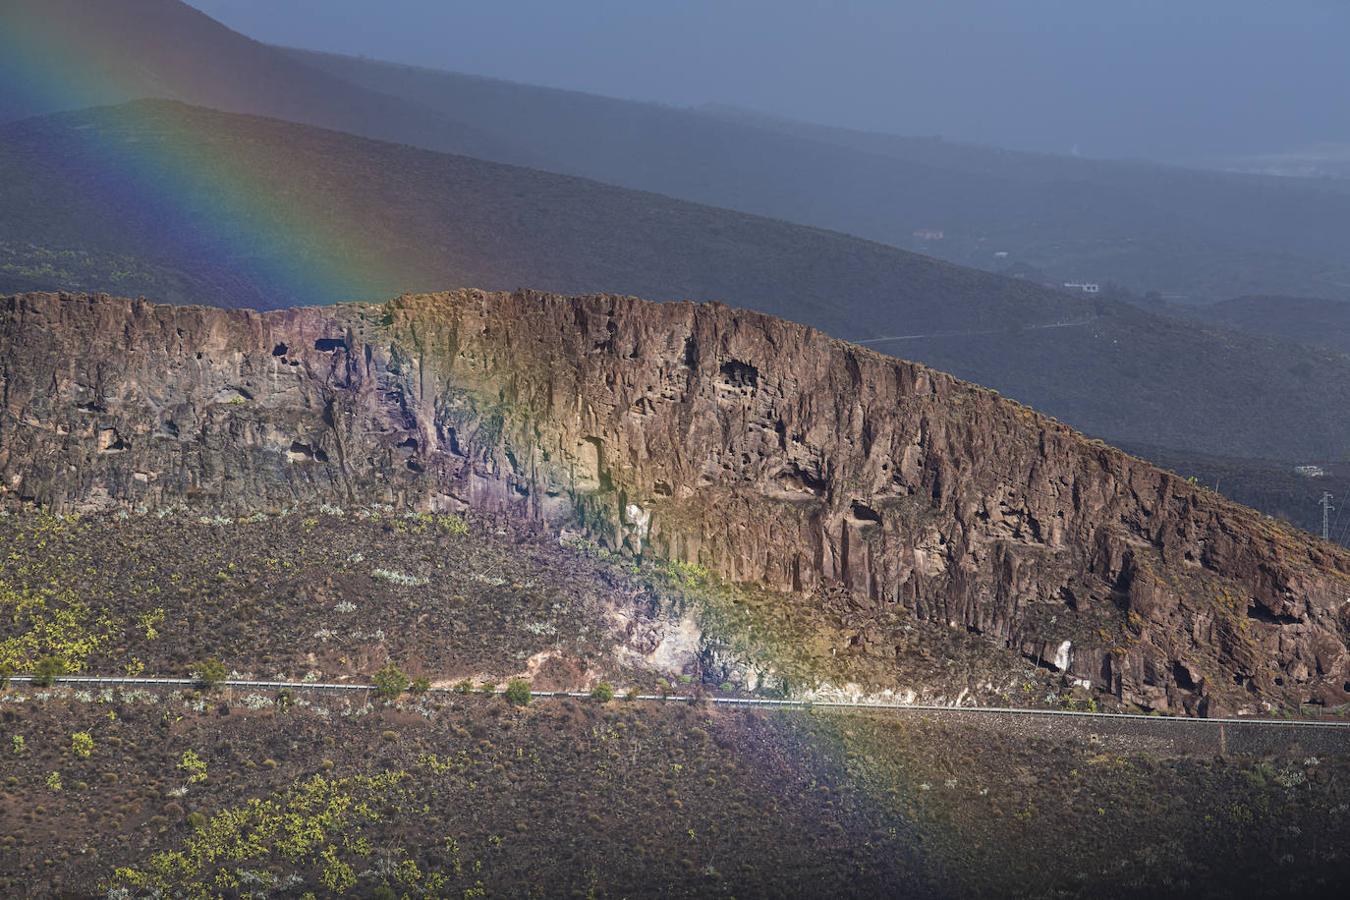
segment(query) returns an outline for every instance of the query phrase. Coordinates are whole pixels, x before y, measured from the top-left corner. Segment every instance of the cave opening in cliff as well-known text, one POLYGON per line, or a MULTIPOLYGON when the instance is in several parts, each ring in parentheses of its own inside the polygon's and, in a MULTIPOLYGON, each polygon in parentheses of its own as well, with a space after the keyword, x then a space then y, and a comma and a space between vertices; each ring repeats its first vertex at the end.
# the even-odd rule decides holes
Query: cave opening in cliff
POLYGON ((720 370, 724 383, 728 386, 734 388, 749 388, 753 390, 758 386, 759 372, 755 366, 739 360, 731 359, 721 365, 720 370))

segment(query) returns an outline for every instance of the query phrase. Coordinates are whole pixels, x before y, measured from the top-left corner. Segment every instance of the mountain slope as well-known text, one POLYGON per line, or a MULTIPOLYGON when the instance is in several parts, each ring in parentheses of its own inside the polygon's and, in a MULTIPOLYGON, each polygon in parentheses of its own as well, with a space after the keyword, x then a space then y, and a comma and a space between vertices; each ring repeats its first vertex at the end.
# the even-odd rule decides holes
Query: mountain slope
POLYGON ((1300 729, 1315 741, 1240 741, 1244 729, 1227 727, 1227 752, 1217 753, 1217 729, 1187 723, 1131 722, 1143 735, 1098 722, 1080 728, 1060 717, 1035 721, 970 721, 948 713, 891 717, 841 711, 823 714, 688 705, 537 699, 524 709, 487 696, 423 695, 389 703, 315 692, 229 692, 183 696, 143 690, 87 692, 59 688, 8 693, 3 739, 24 738, 22 753, 7 752, 0 891, 25 897, 116 896, 210 894, 233 882, 258 892, 357 896, 716 896, 972 898, 1019 895, 1158 897, 1200 884, 1202 897, 1334 897, 1350 873, 1346 859, 1315 837, 1343 834, 1350 761, 1331 729, 1300 729), (72 733, 88 734, 94 746, 86 759, 70 753, 72 733), (208 777, 192 783, 180 764, 190 750, 208 777), (49 788, 53 772, 63 777, 64 790, 49 788))
POLYGON ((489 156, 508 152, 496 139, 423 106, 359 86, 309 66, 231 30, 178 0, 0 0, 0 93, 0 122, 65 110, 120 103, 148 97, 174 99, 228 111, 258 114, 447 151, 489 156))
POLYGON ((524 285, 568 293, 610 290, 667 299, 728 300, 855 339, 895 338, 873 346, 978 380, 1103 437, 1225 454, 1283 458, 1330 457, 1350 440, 1350 424, 1324 413, 1350 403, 1350 362, 1335 354, 1309 355, 1301 348, 1157 316, 1128 305, 1075 297, 841 235, 545 173, 391 145, 286 123, 148 101, 129 106, 32 120, 0 128, 0 250, 13 254, 0 270, 0 287, 136 291, 161 299, 261 307, 375 297, 451 284, 510 289, 524 285), (130 180, 118 159, 150 176, 130 180), (81 252, 98 264, 82 273, 81 252))
POLYGON ((1332 493, 1334 510, 1330 515, 1329 539, 1344 546, 1350 542, 1350 467, 1342 460, 1308 459, 1303 464, 1316 465, 1324 474, 1311 477, 1297 472, 1294 464, 1269 460, 1213 456, 1191 452, 1182 453, 1165 448, 1125 444, 1123 449, 1222 493, 1239 503, 1258 509, 1314 534, 1320 533, 1322 520, 1321 497, 1324 492, 1332 493))
POLYGON ((833 129, 720 110, 683 110, 375 62, 270 47, 241 36, 177 0, 0 0, 0 120, 144 97, 164 97, 225 110, 272 116, 386 140, 536 167, 841 231, 991 270, 1014 266, 1044 271, 1056 281, 1091 280, 1201 300, 1257 293, 1287 293, 1350 298, 1350 254, 1339 237, 1350 222, 1350 193, 1332 183, 1180 170, 1144 164, 1079 160, 833 129), (940 241, 915 236, 931 230, 944 232, 940 241))
POLYGON ((1189 313, 1203 321, 1254 334, 1275 337, 1350 355, 1350 303, 1326 299, 1273 296, 1247 296, 1197 308, 1189 313))
POLYGON ((348 81, 410 100, 498 135, 523 156, 504 158, 640 189, 842 231, 989 270, 1017 263, 1045 270, 1058 280, 1113 282, 1139 292, 1156 291, 1198 299, 1292 290, 1350 298, 1350 255, 1340 237, 1350 225, 1350 195, 1317 182, 1193 171, 1142 163, 1083 160, 836 129, 717 110, 685 110, 360 59, 295 51, 292 57, 348 81), (944 233, 939 241, 918 236, 930 230, 944 233))
POLYGON ((629 298, 464 292, 258 314, 101 298, 28 294, 0 304, 1 483, 5 499, 74 511, 189 503, 230 514, 301 503, 385 503, 434 510, 467 508, 553 529, 578 529, 611 552, 627 552, 770 593, 707 601, 750 626, 719 660, 748 686, 905 691, 899 667, 913 622, 962 627, 999 653, 1012 649, 1116 704, 1201 715, 1350 700, 1350 628, 1345 605, 1350 555, 952 377, 839 342, 799 325, 717 305, 651 304, 629 298), (784 657, 773 639, 807 625, 784 657))

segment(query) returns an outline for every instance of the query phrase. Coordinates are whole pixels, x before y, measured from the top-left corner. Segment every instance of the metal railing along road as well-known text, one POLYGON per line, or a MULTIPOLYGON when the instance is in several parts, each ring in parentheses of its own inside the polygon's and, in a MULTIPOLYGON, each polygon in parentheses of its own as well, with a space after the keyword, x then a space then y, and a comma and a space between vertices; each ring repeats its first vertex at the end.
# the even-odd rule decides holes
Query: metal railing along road
MULTIPOLYGON (((802 709, 841 709, 865 711, 934 712, 980 715, 1000 715, 1110 720, 1124 720, 1134 723, 1189 723, 1198 726, 1236 725, 1348 729, 1350 722, 1306 719, 1210 718, 1012 707, 956 706, 837 699, 833 700, 780 699, 749 697, 727 697, 670 693, 666 694, 640 694, 630 699, 643 702, 684 703, 700 702, 726 706, 802 709)), ((44 677, 28 675, 10 675, 8 681, 23 684, 82 685, 110 687, 163 688, 190 688, 202 686, 201 680, 190 678, 118 677, 75 675, 44 677)), ((219 687, 252 690, 342 692, 369 692, 378 690, 376 684, 355 682, 326 682, 226 679, 214 684, 219 687)), ((592 697, 589 691, 530 690, 531 698, 563 697, 582 699, 592 697)), ((427 693, 463 693, 454 687, 431 687, 427 693)), ((502 694, 506 689, 494 687, 491 693, 502 694)), ((488 693, 480 688, 470 693, 488 693)))

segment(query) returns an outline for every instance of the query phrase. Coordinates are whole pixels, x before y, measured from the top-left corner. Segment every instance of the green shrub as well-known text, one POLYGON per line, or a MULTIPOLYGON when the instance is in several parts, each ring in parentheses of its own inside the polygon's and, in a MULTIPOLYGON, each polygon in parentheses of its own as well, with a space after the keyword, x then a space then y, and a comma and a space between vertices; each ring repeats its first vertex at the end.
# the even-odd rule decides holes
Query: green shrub
POLYGON ((63 787, 61 776, 59 772, 52 771, 46 779, 46 784, 49 789, 53 791, 61 791, 63 787))
POLYGON ((26 744, 25 739, 21 734, 14 734, 12 737, 12 743, 13 753, 16 755, 21 755, 24 753, 26 744))
POLYGON ((612 686, 605 682, 600 682, 591 690, 591 697, 601 703, 607 703, 614 699, 614 690, 612 686))
POLYGON ((94 741, 91 735, 87 732, 76 732, 72 734, 71 748, 73 753, 79 758, 89 758, 93 752, 94 746, 94 741))
POLYGON ((325 863, 324 867, 320 875, 320 883, 332 894, 341 894, 345 892, 356 884, 356 876, 352 867, 337 856, 337 849, 330 844, 323 852, 321 856, 325 863))
POLYGON ((207 767, 205 762, 195 751, 188 749, 182 754, 178 767, 188 773, 188 784, 199 783, 207 780, 207 767))
POLYGON ((426 694, 430 689, 430 681, 425 677, 418 677, 412 681, 409 690, 415 694, 426 694))
POLYGON ((454 685, 454 692, 462 694, 467 694, 472 692, 472 682, 468 679, 463 679, 454 685))
POLYGON ((469 529, 468 523, 460 516, 453 514, 444 514, 436 517, 436 525, 445 533, 453 535, 463 535, 468 533, 469 529))
POLYGON ((515 678, 508 682, 505 692, 505 697, 510 704, 522 707, 528 705, 531 699, 531 693, 530 684, 523 679, 515 678))
POLYGON ((484 681, 480 683, 479 690, 485 694, 493 694, 496 690, 496 685, 493 683, 484 681))
POLYGON ((55 656, 44 656, 37 660, 33 669, 34 678, 32 683, 38 686, 51 686, 57 677, 67 674, 68 670, 66 663, 62 658, 55 656))
POLYGON ((193 669, 191 674, 200 690, 207 691, 214 690, 227 679, 228 673, 223 663, 219 660, 213 657, 199 662, 193 669))
POLYGON ((204 830, 208 821, 206 816, 201 811, 193 811, 187 815, 186 820, 189 826, 198 831, 204 830))
POLYGON ((377 693, 380 697, 391 700, 395 699, 408 689, 409 685, 408 676, 390 662, 374 674, 373 681, 377 693))

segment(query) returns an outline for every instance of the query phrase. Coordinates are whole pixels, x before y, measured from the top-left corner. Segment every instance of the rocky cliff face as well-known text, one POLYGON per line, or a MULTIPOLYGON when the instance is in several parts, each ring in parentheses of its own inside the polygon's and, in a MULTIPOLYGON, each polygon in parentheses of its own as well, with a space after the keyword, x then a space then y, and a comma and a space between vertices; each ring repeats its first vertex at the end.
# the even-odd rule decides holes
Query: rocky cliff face
MULTIPOLYGON (((394 503, 441 510, 470 506, 558 527, 582 528, 607 547, 699 564, 728 579, 758 583, 798 596, 843 588, 858 611, 899 603, 925 619, 976 632, 1123 703, 1194 714, 1256 710, 1263 703, 1345 703, 1350 685, 1350 555, 1070 430, 998 395, 937 372, 827 338, 809 328, 716 305, 653 304, 622 297, 465 292, 399 298, 386 304, 255 312, 166 306, 107 297, 28 295, 0 300, 0 500, 69 510, 188 502, 235 510, 327 500, 394 503)), ((883 654, 891 636, 863 629, 856 640, 883 654)))

